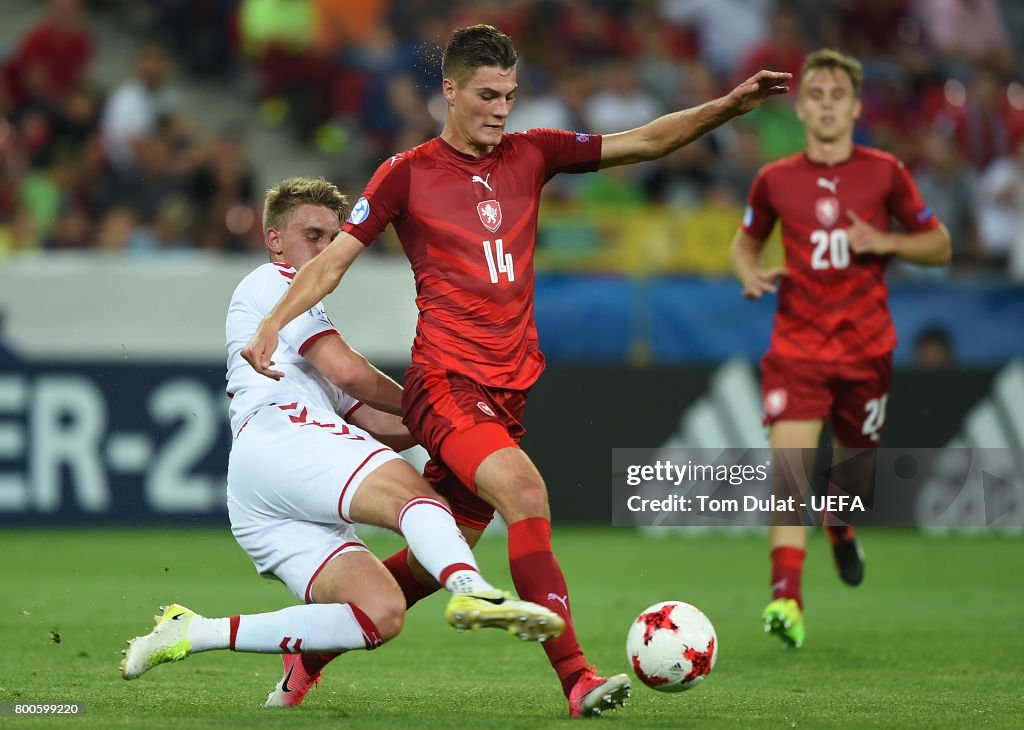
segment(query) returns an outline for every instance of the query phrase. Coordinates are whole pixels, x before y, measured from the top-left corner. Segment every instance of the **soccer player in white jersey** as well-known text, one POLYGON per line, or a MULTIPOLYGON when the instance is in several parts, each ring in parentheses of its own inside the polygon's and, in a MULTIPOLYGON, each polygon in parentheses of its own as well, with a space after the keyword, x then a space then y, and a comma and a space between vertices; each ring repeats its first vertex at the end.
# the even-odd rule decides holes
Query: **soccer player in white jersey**
POLYGON ((303 657, 322 652, 332 653, 375 648, 400 632, 406 604, 396 580, 357 537, 352 523, 372 524, 402 533, 418 561, 452 594, 446 610, 446 621, 459 630, 495 626, 528 639, 544 640, 560 635, 565 622, 551 610, 496 590, 480 576, 474 557, 445 503, 416 471, 395 452, 415 444, 400 419, 402 388, 347 345, 320 303, 282 329, 273 360, 285 377, 275 381, 256 373, 239 353, 302 266, 334 239, 349 211, 346 199, 334 185, 322 179, 288 178, 267 193, 262 225, 271 260, 248 275, 234 291, 227 317, 227 385, 233 441, 227 474, 227 499, 232 532, 261 575, 281 581, 303 604, 268 613, 209 619, 177 604, 164 609, 151 633, 131 640, 120 669, 124 679, 135 679, 154 666, 212 649, 282 654, 286 672, 268 698, 266 706, 297 706, 318 677, 305 672, 303 657))

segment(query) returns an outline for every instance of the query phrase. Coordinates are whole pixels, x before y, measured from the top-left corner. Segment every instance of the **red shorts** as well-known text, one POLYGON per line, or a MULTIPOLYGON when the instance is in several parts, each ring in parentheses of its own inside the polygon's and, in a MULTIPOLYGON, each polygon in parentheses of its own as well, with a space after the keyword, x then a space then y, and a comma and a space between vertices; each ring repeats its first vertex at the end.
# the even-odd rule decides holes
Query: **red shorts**
POLYGON ((475 473, 481 462, 492 453, 504 447, 517 447, 526 430, 521 423, 526 401, 526 392, 488 387, 458 373, 413 364, 406 372, 403 399, 403 421, 412 435, 432 456, 423 474, 439 494, 448 499, 457 523, 479 530, 484 530, 494 517, 494 508, 476 494, 475 473))
POLYGON ((892 354, 850 363, 831 363, 789 359, 769 353, 761 361, 764 423, 770 425, 779 421, 796 420, 829 420, 839 444, 852 448, 872 448, 878 446, 884 424, 892 371, 892 354))

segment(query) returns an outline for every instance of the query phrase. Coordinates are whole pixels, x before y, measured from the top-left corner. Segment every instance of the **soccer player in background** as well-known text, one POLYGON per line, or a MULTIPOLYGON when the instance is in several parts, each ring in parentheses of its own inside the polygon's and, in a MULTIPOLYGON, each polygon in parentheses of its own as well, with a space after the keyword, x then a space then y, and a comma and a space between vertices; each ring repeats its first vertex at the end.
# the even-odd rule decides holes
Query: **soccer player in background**
MULTIPOLYGON (((914 181, 901 162, 887 153, 853 144, 853 128, 861 110, 862 69, 858 60, 829 49, 809 54, 802 67, 796 110, 805 130, 805 151, 763 166, 751 187, 744 219, 732 242, 733 267, 745 297, 756 299, 767 293, 778 293, 778 307, 769 349, 761 364, 765 417, 773 449, 816 449, 825 423, 831 424, 838 455, 847 448, 868 458, 845 460, 849 486, 865 488, 873 470, 874 456, 884 425, 896 336, 888 308, 884 268, 892 255, 916 264, 943 265, 951 259, 950 235, 922 200, 914 181), (779 219, 785 253, 784 266, 764 270, 760 264, 761 248, 779 219), (895 218, 906 232, 891 231, 890 218, 895 218)), ((776 524, 770 530, 773 599, 763 613, 765 630, 778 635, 787 646, 801 646, 805 635, 801 581, 806 542, 806 527, 776 524)), ((826 518, 825 528, 841 580, 855 586, 864 578, 864 558, 853 527, 826 518)), ((788 456, 799 462, 814 452, 774 452, 777 466, 788 456)), ((779 467, 775 483, 785 479, 779 467)), ((783 486, 784 496, 794 491, 783 486)))
POLYGON ((347 201, 334 185, 322 179, 288 178, 266 194, 263 231, 271 260, 250 273, 236 288, 227 312, 227 383, 233 439, 227 475, 227 500, 232 533, 263 576, 281 581, 303 604, 274 612, 209 619, 177 604, 164 609, 151 633, 130 642, 120 669, 125 679, 135 679, 153 666, 212 649, 282 654, 287 673, 270 694, 266 707, 299 705, 309 687, 300 658, 318 652, 372 649, 400 633, 407 604, 386 567, 361 543, 352 523, 372 524, 399 532, 432 578, 452 593, 445 616, 455 628, 502 627, 528 640, 556 637, 564 628, 564 620, 542 606, 513 599, 484 581, 449 508, 426 481, 391 448, 406 449, 415 443, 400 420, 402 388, 348 346, 319 302, 282 329, 274 357, 287 378, 272 381, 253 372, 240 353, 265 315, 288 288, 299 267, 323 250, 338 232, 348 211, 347 201))
MULTIPOLYGON (((442 56, 443 92, 449 109, 441 136, 383 161, 357 202, 339 236, 298 274, 282 302, 269 314, 243 354, 260 374, 280 378, 271 361, 282 328, 337 287, 353 260, 392 223, 415 273, 419 318, 403 400, 404 423, 432 457, 424 474, 449 503, 470 545, 475 544, 497 510, 508 524, 508 550, 512 579, 521 597, 551 608, 567 622, 564 635, 543 645, 561 683, 572 717, 595 715, 623 704, 631 686, 625 674, 604 678, 588 665, 573 629, 565 578, 552 552, 550 514, 546 486, 531 459, 519 448, 526 395, 545 367, 534 322, 533 261, 541 187, 558 172, 578 173, 663 157, 773 95, 785 93, 791 74, 761 71, 720 99, 658 118, 637 129, 604 136, 543 129, 506 135, 503 130, 517 94, 517 53, 509 37, 491 26, 479 25, 454 30, 442 56)), ((411 605, 438 587, 405 550, 385 560, 411 605)))

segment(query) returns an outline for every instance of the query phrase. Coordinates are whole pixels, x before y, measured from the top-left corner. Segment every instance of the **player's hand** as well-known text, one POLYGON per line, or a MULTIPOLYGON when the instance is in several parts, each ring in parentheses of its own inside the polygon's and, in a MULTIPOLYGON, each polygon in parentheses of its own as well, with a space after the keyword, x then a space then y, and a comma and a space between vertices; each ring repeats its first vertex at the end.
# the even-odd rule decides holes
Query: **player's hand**
POLYGON ((847 233, 850 249, 856 254, 888 255, 894 253, 896 249, 895 239, 888 233, 881 231, 859 217, 855 211, 848 209, 847 214, 852 223, 847 229, 847 233))
POLYGON ((747 113, 771 96, 786 94, 789 90, 787 83, 793 78, 791 73, 762 70, 733 89, 726 97, 727 106, 738 115, 747 113))
POLYGON ((788 270, 781 266, 765 270, 757 270, 743 282, 742 295, 746 298, 754 300, 761 298, 766 293, 777 294, 778 282, 783 276, 788 275, 788 270))
POLYGON ((278 332, 264 320, 260 325, 250 341, 241 351, 243 357, 258 373, 275 380, 279 380, 284 377, 284 373, 271 368, 275 363, 271 358, 278 345, 278 332))

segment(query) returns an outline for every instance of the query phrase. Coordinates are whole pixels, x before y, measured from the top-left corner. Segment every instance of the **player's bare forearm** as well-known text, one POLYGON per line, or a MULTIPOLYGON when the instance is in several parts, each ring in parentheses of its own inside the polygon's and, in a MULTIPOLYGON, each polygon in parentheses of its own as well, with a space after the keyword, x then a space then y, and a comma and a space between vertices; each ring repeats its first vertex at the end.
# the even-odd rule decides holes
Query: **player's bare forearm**
POLYGON ((662 116, 643 126, 629 131, 605 136, 602 141, 602 158, 600 164, 602 168, 658 159, 682 147, 729 120, 735 115, 730 115, 719 98, 694 108, 679 111, 662 116))
POLYGON ((935 229, 914 233, 902 233, 882 231, 861 218, 853 209, 847 211, 847 215, 852 223, 847 229, 847 236, 851 250, 856 254, 869 254, 885 256, 895 256, 912 263, 923 265, 944 265, 950 261, 952 254, 950 236, 945 226, 941 224, 935 229))
POLYGON ((602 168, 658 159, 682 147, 735 117, 750 111, 767 98, 788 91, 786 84, 791 78, 791 73, 760 71, 726 95, 692 108, 664 115, 640 127, 624 132, 606 135, 602 139, 602 155, 600 164, 602 168))
POLYGON ((895 246, 894 255, 908 262, 921 265, 944 265, 949 263, 952 257, 951 239, 948 231, 945 226, 940 224, 938 228, 925 232, 910 234, 895 234, 895 246))
POLYGON ((741 227, 734 237, 731 248, 733 271, 742 285, 742 296, 751 299, 757 299, 768 293, 777 294, 779 279, 788 273, 784 267, 765 269, 761 268, 760 260, 763 243, 744 232, 741 227))
POLYGON ((304 265, 295 277, 285 295, 261 322, 253 336, 241 352, 243 358, 261 375, 280 380, 284 373, 273 369, 272 356, 276 349, 281 328, 301 313, 313 307, 335 288, 352 262, 365 247, 351 235, 341 232, 329 246, 304 265))
POLYGON ((755 239, 739 229, 734 237, 731 246, 731 257, 733 271, 738 280, 742 283, 748 280, 759 268, 761 246, 755 239))
POLYGON ((340 233, 330 245, 309 261, 298 271, 285 295, 267 316, 264 321, 271 325, 276 326, 278 330, 300 314, 311 308, 336 289, 344 275, 354 260, 365 248, 362 243, 349 234, 340 233))
POLYGON ((376 439, 396 451, 401 451, 415 446, 417 442, 412 437, 399 416, 390 413, 386 413, 369 406, 365 406, 353 412, 351 422, 368 432, 376 439))
POLYGON ((359 353, 351 348, 340 335, 318 338, 302 354, 322 375, 349 395, 379 410, 401 416, 402 388, 395 381, 379 370, 359 353))
POLYGON ((342 386, 343 390, 371 406, 386 413, 398 416, 402 415, 402 388, 391 378, 364 360, 365 366, 355 377, 342 386))

